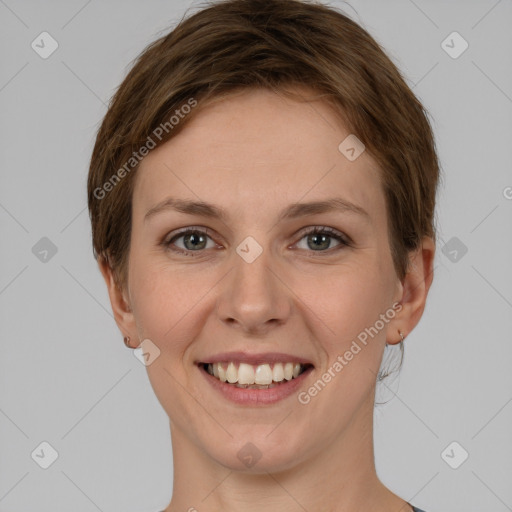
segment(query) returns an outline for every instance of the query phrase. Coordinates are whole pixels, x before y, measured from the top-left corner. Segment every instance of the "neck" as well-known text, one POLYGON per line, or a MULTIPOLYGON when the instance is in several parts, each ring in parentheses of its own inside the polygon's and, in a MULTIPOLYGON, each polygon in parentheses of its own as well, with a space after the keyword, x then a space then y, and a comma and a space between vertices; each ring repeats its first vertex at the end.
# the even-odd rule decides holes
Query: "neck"
POLYGON ((367 512, 411 512, 411 507, 382 484, 376 474, 374 463, 373 436, 373 395, 342 432, 323 449, 316 452, 298 464, 293 463, 293 454, 288 468, 276 471, 269 467, 243 472, 221 465, 193 442, 189 433, 181 431, 174 422, 170 422, 174 465, 173 493, 172 500, 165 512, 215 512, 219 510, 226 512, 260 512, 275 508, 283 512, 296 512, 306 510, 310 512, 353 512, 363 510, 367 512))

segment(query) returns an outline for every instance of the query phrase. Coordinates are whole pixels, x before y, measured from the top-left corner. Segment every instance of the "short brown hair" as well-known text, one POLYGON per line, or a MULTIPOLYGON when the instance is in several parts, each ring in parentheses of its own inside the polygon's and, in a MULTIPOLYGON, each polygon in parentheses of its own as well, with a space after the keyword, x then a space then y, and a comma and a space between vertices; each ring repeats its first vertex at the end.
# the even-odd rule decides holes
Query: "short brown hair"
POLYGON ((359 138, 378 165, 387 207, 390 247, 397 276, 402 280, 408 271, 409 251, 418 248, 424 235, 435 239, 434 211, 439 169, 434 138, 426 111, 404 80, 398 69, 368 32, 341 12, 321 4, 297 0, 222 0, 208 4, 202 10, 180 21, 174 30, 150 44, 140 55, 113 97, 97 135, 88 175, 88 205, 91 219, 94 256, 107 258, 119 286, 126 286, 131 227, 131 204, 137 161, 132 160, 133 170, 127 169, 126 165, 159 127, 169 122, 170 117, 193 99, 200 105, 154 142, 156 147, 177 134, 205 103, 245 88, 262 87, 293 96, 292 86, 305 86, 336 109, 348 130, 359 138))

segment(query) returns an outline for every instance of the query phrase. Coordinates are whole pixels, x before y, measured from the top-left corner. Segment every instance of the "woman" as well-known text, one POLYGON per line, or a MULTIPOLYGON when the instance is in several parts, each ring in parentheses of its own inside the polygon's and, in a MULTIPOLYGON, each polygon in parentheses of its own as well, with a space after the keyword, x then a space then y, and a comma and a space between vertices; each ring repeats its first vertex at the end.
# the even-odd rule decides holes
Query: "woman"
POLYGON ((114 316, 127 346, 140 349, 152 387, 170 420, 174 469, 173 496, 165 511, 269 510, 421 512, 382 484, 375 471, 373 445, 373 406, 385 346, 401 344, 421 318, 431 282, 435 247, 434 208, 439 169, 432 132, 426 113, 389 58, 367 32, 340 12, 322 5, 292 0, 231 0, 214 3, 188 18, 143 51, 116 93, 98 133, 89 171, 88 192, 94 251, 109 291, 114 316))

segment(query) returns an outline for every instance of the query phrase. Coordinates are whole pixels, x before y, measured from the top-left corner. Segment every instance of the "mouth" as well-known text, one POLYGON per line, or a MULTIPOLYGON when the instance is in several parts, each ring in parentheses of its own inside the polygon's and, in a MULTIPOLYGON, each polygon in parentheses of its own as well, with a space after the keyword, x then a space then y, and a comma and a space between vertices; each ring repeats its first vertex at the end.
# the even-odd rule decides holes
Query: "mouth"
POLYGON ((313 368, 313 364, 294 362, 290 361, 286 362, 272 362, 257 364, 250 364, 232 361, 225 361, 221 362, 201 362, 197 364, 202 370, 218 381, 232 387, 247 389, 264 390, 284 386, 291 381, 298 379, 313 368))

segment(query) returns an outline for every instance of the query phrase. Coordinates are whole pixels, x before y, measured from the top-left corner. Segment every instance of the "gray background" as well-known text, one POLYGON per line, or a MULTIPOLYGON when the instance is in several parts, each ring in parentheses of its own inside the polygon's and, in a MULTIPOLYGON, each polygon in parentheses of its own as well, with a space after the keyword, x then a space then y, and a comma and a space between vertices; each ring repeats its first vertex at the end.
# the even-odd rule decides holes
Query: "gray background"
MULTIPOLYGON (((168 421, 149 384, 144 367, 125 346, 112 317, 107 292, 92 255, 86 199, 86 175, 94 137, 111 95, 141 50, 179 20, 191 1, 42 1, 0 0, 1 66, 0 70, 1 148, 0 226, 2 235, 0 254, 0 336, 2 347, 0 362, 0 512, 98 511, 155 512, 168 504, 172 489, 172 462, 168 421), (45 60, 30 46, 43 30, 49 32, 60 47, 45 60), (46 440, 58 453, 58 459, 44 470, 30 456, 46 440), (58 252, 44 254, 48 240, 52 241, 58 252)), ((427 512, 512 511, 512 373, 510 369, 512 350, 512 199, 512 66, 512 2, 491 0, 445 2, 420 0, 352 1, 350 6, 332 1, 367 29, 383 45, 432 115, 444 174, 438 202, 439 239, 434 282, 423 319, 407 340, 401 377, 383 390, 396 397, 376 409, 375 440, 377 469, 385 485, 427 512), (440 44, 455 30, 470 44, 459 58, 450 57, 440 44), (460 463, 464 449, 470 457, 455 470, 446 463, 460 463), (453 440, 461 445, 444 452, 453 440)), ((448 42, 457 51, 461 41, 448 42)))

